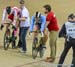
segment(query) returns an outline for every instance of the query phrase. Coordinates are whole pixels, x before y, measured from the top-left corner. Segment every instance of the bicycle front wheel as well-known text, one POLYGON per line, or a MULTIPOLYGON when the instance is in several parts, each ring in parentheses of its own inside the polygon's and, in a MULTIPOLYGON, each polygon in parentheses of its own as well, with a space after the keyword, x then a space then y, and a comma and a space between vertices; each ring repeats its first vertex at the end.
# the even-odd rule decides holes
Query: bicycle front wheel
POLYGON ((36 59, 38 52, 38 50, 37 49, 33 49, 32 51, 32 55, 33 59, 36 59))
POLYGON ((7 50, 9 46, 10 42, 9 44, 9 38, 6 34, 5 32, 4 39, 4 50, 7 50))
POLYGON ((32 55, 33 59, 36 59, 38 52, 37 47, 36 49, 37 42, 38 44, 38 39, 36 37, 33 41, 32 50, 32 55))

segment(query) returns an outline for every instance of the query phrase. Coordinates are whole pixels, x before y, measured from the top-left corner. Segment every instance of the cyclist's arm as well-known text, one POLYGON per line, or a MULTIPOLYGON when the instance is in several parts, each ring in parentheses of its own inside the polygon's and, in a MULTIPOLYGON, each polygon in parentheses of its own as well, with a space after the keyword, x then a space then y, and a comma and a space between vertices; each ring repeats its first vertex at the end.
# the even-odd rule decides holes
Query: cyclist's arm
POLYGON ((15 10, 13 10, 14 16, 13 25, 16 25, 17 19, 17 11, 15 10))
POLYGON ((2 24, 5 22, 7 13, 6 14, 6 9, 4 9, 2 17, 2 24))
POLYGON ((6 9, 4 9, 2 19, 2 24, 6 23, 10 23, 11 21, 12 20, 8 19, 6 9))
POLYGON ((30 32, 34 31, 33 30, 34 24, 34 17, 32 15, 30 27, 30 32))
POLYGON ((46 18, 47 17, 43 16, 41 18, 42 25, 41 23, 41 32, 43 32, 45 28, 46 22, 46 18))

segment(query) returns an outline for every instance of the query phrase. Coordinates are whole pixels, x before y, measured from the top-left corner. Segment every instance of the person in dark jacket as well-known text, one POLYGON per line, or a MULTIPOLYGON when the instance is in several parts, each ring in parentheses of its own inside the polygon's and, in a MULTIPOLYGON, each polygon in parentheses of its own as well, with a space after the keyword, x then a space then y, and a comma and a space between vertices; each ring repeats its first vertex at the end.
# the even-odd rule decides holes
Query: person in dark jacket
POLYGON ((75 67, 75 20, 74 22, 75 17, 74 14, 70 14, 68 17, 68 21, 63 25, 59 33, 59 37, 64 37, 65 39, 65 47, 60 57, 60 59, 57 67, 62 67, 62 65, 68 52, 72 46, 73 52, 73 57, 72 62, 73 66, 72 64, 71 67, 75 67))

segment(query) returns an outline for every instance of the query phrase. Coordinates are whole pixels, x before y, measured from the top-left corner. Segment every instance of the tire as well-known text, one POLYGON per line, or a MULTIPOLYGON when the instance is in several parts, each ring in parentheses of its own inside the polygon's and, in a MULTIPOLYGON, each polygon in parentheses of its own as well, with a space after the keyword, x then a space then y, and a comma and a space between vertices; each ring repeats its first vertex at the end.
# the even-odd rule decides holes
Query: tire
POLYGON ((4 39, 4 50, 7 50, 9 48, 9 44, 10 44, 8 39, 7 38, 6 33, 5 32, 4 39))
POLYGON ((39 52, 40 57, 41 59, 44 55, 44 49, 42 48, 39 52))
POLYGON ((16 41, 13 41, 12 44, 12 49, 15 49, 16 47, 16 41))
POLYGON ((38 44, 38 39, 36 37, 33 42, 32 49, 32 55, 33 59, 36 59, 38 52, 37 48, 36 47, 37 42, 38 44))
POLYGON ((12 39, 12 49, 16 48, 16 39, 13 35, 11 41, 12 39))
POLYGON ((33 59, 36 59, 38 52, 38 50, 37 49, 33 49, 32 51, 32 55, 33 59))
POLYGON ((14 30, 13 30, 11 39, 12 43, 12 49, 15 49, 16 47, 16 41, 17 37, 14 36, 14 30))
POLYGON ((40 41, 39 52, 40 57, 41 59, 44 55, 44 53, 43 42, 42 37, 40 41))

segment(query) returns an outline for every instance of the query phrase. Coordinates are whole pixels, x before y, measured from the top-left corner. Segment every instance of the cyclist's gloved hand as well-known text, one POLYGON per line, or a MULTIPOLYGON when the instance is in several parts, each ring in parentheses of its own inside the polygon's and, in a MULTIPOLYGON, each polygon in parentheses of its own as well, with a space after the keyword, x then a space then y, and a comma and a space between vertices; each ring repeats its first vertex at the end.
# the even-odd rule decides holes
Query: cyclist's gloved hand
POLYGON ((16 28, 13 24, 12 29, 16 30, 16 28))
POLYGON ((2 30, 4 26, 5 25, 1 24, 0 29, 2 30))
POLYGON ((29 35, 31 35, 32 31, 31 32, 30 30, 29 35))
POLYGON ((48 31, 48 28, 45 29, 48 31))
POLYGON ((41 33, 41 37, 44 37, 44 33, 42 31, 41 33))

